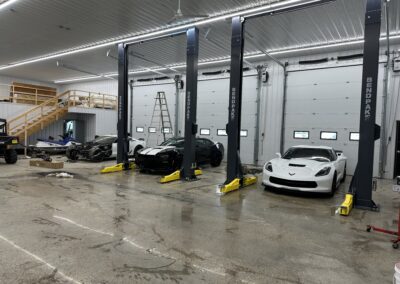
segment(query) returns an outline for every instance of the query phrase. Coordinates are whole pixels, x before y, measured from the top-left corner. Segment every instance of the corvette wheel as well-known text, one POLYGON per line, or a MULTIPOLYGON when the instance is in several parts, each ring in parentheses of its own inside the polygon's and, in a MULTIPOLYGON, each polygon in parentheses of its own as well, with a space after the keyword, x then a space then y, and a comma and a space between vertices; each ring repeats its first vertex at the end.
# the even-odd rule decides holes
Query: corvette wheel
POLYGON ((211 159, 210 163, 212 167, 216 167, 220 166, 220 165, 222 161, 222 155, 220 153, 216 153, 216 155, 215 153, 211 159))

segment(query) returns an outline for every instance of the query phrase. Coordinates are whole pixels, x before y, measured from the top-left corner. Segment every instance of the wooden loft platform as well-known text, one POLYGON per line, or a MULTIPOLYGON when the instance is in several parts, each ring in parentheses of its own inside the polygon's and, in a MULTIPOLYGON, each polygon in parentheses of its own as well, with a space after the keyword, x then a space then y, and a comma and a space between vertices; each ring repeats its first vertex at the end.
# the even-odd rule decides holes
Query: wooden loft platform
POLYGON ((30 104, 35 105, 39 105, 48 100, 53 98, 57 96, 57 89, 52 87, 37 85, 28 84, 16 82, 13 82, 10 88, 10 101, 16 103, 30 104))

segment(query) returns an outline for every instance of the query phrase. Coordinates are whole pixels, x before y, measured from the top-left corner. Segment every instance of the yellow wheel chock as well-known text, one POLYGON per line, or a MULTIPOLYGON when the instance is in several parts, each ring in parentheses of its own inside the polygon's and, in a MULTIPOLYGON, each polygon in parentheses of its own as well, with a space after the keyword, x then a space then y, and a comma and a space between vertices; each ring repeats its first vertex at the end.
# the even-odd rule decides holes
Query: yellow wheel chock
POLYGON ((241 183, 241 179, 237 178, 232 181, 231 183, 224 185, 219 188, 220 192, 220 193, 225 194, 243 187, 249 186, 256 183, 257 181, 257 177, 255 176, 245 176, 244 178, 243 176, 242 186, 241 183))
MULTIPOLYGON (((115 165, 103 168, 103 169, 99 172, 103 174, 107 173, 111 173, 123 171, 125 170, 123 162, 115 165)), ((136 166, 134 162, 130 162, 129 165, 129 170, 135 169, 136 166)))
MULTIPOLYGON (((181 172, 182 171, 178 170, 169 175, 165 176, 160 179, 160 183, 168 183, 174 181, 180 180, 181 178, 181 172)), ((202 170, 198 169, 196 169, 195 172, 195 176, 202 175, 202 170)))
POLYGON ((353 207, 353 200, 354 196, 351 194, 346 194, 344 202, 343 202, 339 208, 339 214, 343 216, 348 216, 350 213, 353 207))

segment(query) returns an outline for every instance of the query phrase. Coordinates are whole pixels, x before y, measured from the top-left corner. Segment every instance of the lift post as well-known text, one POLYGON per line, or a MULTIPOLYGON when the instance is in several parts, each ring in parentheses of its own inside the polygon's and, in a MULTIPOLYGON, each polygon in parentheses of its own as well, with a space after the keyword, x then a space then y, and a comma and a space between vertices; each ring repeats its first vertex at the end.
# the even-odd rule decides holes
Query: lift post
POLYGON ((123 164, 123 169, 129 169, 129 159, 128 154, 129 150, 128 135, 128 82, 128 45, 121 43, 118 46, 118 70, 119 74, 118 79, 118 115, 117 130, 118 134, 117 149, 117 164, 123 164))
POLYGON ((240 142, 241 120, 242 95, 243 65, 244 41, 244 30, 245 22, 244 18, 237 16, 232 19, 231 57, 229 106, 228 123, 226 128, 228 136, 227 170, 227 178, 224 184, 220 188, 220 193, 226 193, 254 183, 257 181, 256 177, 244 177, 240 157, 240 142))
POLYGON ((181 170, 179 170, 167 176, 163 177, 160 181, 161 183, 165 183, 182 179, 189 181, 191 180, 195 180, 197 175, 201 175, 202 171, 197 168, 195 153, 196 149, 196 136, 198 129, 196 122, 197 118, 197 94, 198 72, 199 39, 199 32, 198 28, 191 28, 187 30, 187 58, 186 81, 185 115, 185 130, 184 153, 183 161, 181 170))
POLYGON ((198 129, 196 122, 197 114, 197 93, 198 71, 199 40, 199 30, 196 28, 192 28, 187 31, 187 56, 186 85, 185 119, 185 131, 184 154, 182 172, 182 178, 188 180, 196 179, 195 170, 197 167, 195 156, 196 144, 196 136, 198 129))
POLYGON ((379 51, 380 44, 379 44, 381 25, 381 0, 368 0, 365 21, 365 29, 364 56, 362 82, 361 109, 360 114, 360 127, 359 129, 360 135, 357 167, 350 186, 349 192, 346 196, 346 199, 339 209, 340 215, 349 215, 352 207, 366 210, 379 211, 379 206, 372 200, 373 178, 373 167, 375 140, 379 139, 380 133, 380 127, 375 124, 376 114, 377 88, 378 83, 379 51))

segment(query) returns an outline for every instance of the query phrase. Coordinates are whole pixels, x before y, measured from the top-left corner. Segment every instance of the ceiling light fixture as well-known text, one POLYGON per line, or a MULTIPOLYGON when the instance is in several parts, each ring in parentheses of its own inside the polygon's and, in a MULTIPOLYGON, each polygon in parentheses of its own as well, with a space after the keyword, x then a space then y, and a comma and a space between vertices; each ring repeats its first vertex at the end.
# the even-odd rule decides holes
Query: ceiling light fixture
MULTIPOLYGON (((288 9, 294 9, 302 7, 316 5, 334 1, 336 0, 288 0, 286 1, 276 2, 272 4, 264 5, 239 11, 229 13, 185 24, 157 30, 149 33, 143 33, 135 36, 123 38, 116 40, 106 40, 101 43, 94 43, 79 47, 70 49, 41 57, 33 58, 1 66, 0 65, 0 70, 3 70, 28 64, 35 63, 47 60, 59 58, 65 56, 88 51, 99 48, 106 47, 118 44, 118 43, 131 42, 150 39, 161 35, 165 35, 176 32, 185 30, 194 26, 201 26, 220 21, 224 21, 227 19, 238 16, 252 16, 266 13, 273 13, 288 9)), ((17 0, 8 0, 12 2, 17 0)))
POLYGON ((6 1, 2 0, 4 1, 0 1, 0 10, 1 10, 14 3, 19 0, 4 0, 6 1))

